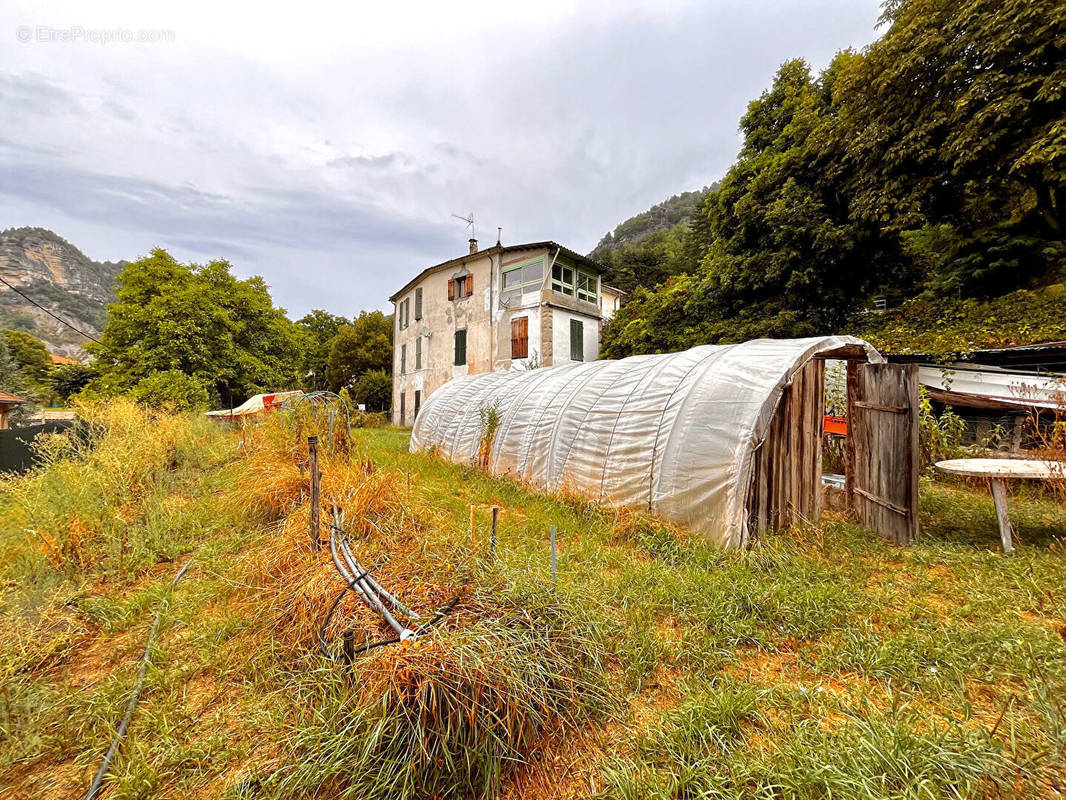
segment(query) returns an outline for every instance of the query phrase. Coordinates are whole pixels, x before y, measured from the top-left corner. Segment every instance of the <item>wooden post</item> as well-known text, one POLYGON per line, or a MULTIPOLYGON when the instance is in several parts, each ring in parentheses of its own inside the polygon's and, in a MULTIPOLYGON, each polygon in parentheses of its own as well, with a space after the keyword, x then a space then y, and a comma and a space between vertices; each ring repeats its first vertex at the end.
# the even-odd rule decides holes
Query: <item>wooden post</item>
POLYGON ((476 530, 475 526, 476 520, 476 506, 472 504, 470 507, 470 533, 472 550, 476 550, 476 530))
POLYGON ((552 584, 557 587, 557 561, 556 538, 556 527, 553 523, 550 528, 550 551, 552 584))
POLYGON ((845 438, 845 501, 847 510, 853 510, 855 506, 855 482, 856 476, 855 447, 856 437, 862 434, 862 425, 857 418, 855 403, 859 389, 858 372, 860 362, 850 358, 846 363, 846 389, 847 401, 846 405, 847 425, 847 432, 845 438))
POLYGON ((495 558, 497 541, 497 528, 498 524, 499 508, 493 505, 492 510, 492 517, 490 543, 490 555, 495 558))
POLYGON ((343 649, 343 659, 346 664, 352 664, 354 660, 354 632, 351 630, 347 630, 342 633, 343 649))
POLYGON ((313 549, 317 551, 321 548, 320 537, 320 474, 318 466, 318 436, 309 436, 307 441, 308 445, 309 466, 311 486, 310 493, 311 497, 310 524, 310 535, 313 549))
POLYGON ((1012 537, 1013 532, 1008 513, 1006 486, 1002 479, 991 478, 991 492, 993 497, 999 525, 1004 553, 1010 555, 1013 551, 1012 537))

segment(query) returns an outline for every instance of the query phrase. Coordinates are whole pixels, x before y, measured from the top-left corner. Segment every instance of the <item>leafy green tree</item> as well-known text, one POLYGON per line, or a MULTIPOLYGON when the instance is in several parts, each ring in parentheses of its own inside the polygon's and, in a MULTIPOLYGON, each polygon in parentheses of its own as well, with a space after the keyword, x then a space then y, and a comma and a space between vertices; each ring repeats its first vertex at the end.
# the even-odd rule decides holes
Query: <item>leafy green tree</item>
POLYGON ((850 215, 856 221, 907 237, 912 232, 911 251, 926 230, 938 233, 942 247, 930 277, 934 290, 987 296, 1016 288, 1062 262, 1062 241, 1066 232, 1066 55, 1066 6, 1056 0, 908 0, 888 4, 884 19, 891 27, 862 57, 852 59, 833 85, 838 100, 835 125, 826 128, 826 138, 841 156, 823 163, 834 189, 849 198, 850 215))
POLYGON ((897 230, 913 229, 938 220, 970 227, 987 216, 1031 218, 1035 227, 1060 238, 1066 225, 1066 107, 1063 103, 1063 87, 1066 83, 1066 7, 1056 0, 908 0, 889 4, 884 17, 891 27, 863 58, 854 59, 835 88, 840 97, 837 134, 846 151, 833 176, 850 191, 854 215, 897 230))
POLYGON ((29 401, 14 408, 9 415, 9 423, 14 426, 22 424, 26 418, 35 408, 32 395, 26 388, 26 379, 20 366, 10 349, 5 336, 0 336, 0 391, 8 392, 29 401))
POLYGON ((50 384, 55 395, 63 401, 68 401, 74 395, 82 391, 98 374, 97 370, 91 365, 75 364, 61 364, 54 368, 49 377, 50 384))
POLYGON ((392 318, 379 311, 368 312, 364 311, 349 324, 341 326, 333 340, 328 360, 327 377, 330 389, 336 391, 355 382, 365 373, 372 370, 381 370, 391 375, 392 349, 392 318))
MULTIPOLYGON (((162 249, 155 249, 148 257, 127 264, 118 279, 117 301, 110 305, 100 344, 88 345, 100 374, 89 386, 90 391, 104 395, 129 392, 159 373, 182 373, 206 389, 207 403, 233 405, 258 392, 290 388, 298 384, 301 336, 282 309, 274 307, 265 282, 259 276, 240 281, 231 274, 228 262, 217 261, 202 265, 183 265, 162 249)), ((185 397, 202 399, 188 384, 185 397)), ((160 384, 149 382, 147 386, 154 391, 160 384)), ((172 374, 162 382, 174 383, 172 374)))
POLYGON ((8 329, 3 332, 10 353, 20 367, 26 379, 38 385, 45 385, 53 366, 49 352, 43 343, 33 335, 24 331, 8 329))
POLYGON ((195 410, 205 408, 209 401, 208 389, 201 380, 177 370, 155 372, 142 379, 132 388, 132 394, 138 401, 150 406, 175 411, 195 410))
POLYGON ((301 367, 304 387, 310 390, 326 387, 329 356, 333 341, 341 326, 350 324, 347 319, 320 309, 315 309, 297 321, 296 325, 307 333, 307 342, 305 346, 303 363, 301 367))
POLYGON ((876 293, 901 301, 911 297, 987 297, 1052 283, 1066 275, 1066 94, 1066 5, 1048 0, 892 0, 886 6, 887 32, 862 53, 844 51, 816 78, 802 61, 785 62, 768 91, 751 103, 741 122, 745 145, 717 191, 709 194, 687 228, 678 263, 693 279, 669 282, 655 292, 636 292, 605 332, 602 350, 612 355, 682 347, 701 342, 735 341, 756 336, 795 336, 843 330, 876 293))
POLYGON ((363 404, 368 412, 388 412, 391 406, 392 380, 391 376, 384 370, 370 370, 362 375, 353 385, 350 393, 353 401, 358 404, 363 404))
POLYGON ((630 293, 639 286, 651 288, 661 284, 670 277, 683 271, 686 265, 684 258, 684 244, 687 223, 679 223, 672 228, 657 230, 642 236, 634 241, 605 252, 601 262, 608 270, 603 276, 604 282, 630 293))

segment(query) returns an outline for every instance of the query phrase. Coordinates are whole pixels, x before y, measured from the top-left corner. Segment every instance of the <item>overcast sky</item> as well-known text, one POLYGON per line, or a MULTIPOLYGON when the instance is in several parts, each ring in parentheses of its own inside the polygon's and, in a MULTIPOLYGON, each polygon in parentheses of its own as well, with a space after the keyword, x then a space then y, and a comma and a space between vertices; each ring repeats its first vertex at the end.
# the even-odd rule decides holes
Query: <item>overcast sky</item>
POLYGON ((264 3, 20 2, 0 1, 0 228, 29 225, 51 228, 98 260, 131 259, 161 245, 183 260, 228 259, 239 276, 264 275, 277 302, 297 317, 315 306, 348 316, 364 308, 387 308, 387 297, 422 268, 465 252, 468 233, 450 214, 474 212, 482 246, 492 244, 501 225, 504 244, 551 238, 585 253, 614 225, 675 193, 700 187, 724 175, 740 147, 737 124, 747 102, 767 87, 781 61, 799 56, 821 69, 838 49, 864 46, 878 36, 876 0, 762 0, 533 2, 328 2, 264 3), (165 40, 140 43, 104 39, 143 36, 165 40))

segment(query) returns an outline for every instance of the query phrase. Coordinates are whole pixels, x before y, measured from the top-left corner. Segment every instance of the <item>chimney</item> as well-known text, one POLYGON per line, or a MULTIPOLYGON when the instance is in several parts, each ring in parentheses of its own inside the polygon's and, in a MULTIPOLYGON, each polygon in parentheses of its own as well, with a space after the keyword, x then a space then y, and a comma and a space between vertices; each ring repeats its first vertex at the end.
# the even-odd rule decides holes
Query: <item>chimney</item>
POLYGON ((469 241, 469 253, 474 254, 478 252, 478 242, 476 238, 470 238, 469 241))

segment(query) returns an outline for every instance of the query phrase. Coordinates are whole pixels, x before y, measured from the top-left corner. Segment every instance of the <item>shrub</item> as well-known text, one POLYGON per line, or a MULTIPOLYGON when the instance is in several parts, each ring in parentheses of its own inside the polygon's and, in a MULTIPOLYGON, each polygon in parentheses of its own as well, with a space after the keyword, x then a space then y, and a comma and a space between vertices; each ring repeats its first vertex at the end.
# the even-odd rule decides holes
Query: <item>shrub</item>
POLYGON ((208 405, 209 396, 206 386, 198 379, 176 370, 170 370, 151 374, 137 383, 132 393, 137 400, 153 408, 175 411, 205 409, 208 405))
POLYGON ((351 394, 353 401, 357 404, 363 404, 367 412, 387 412, 391 407, 392 379, 385 370, 370 370, 362 375, 351 388, 351 394))

